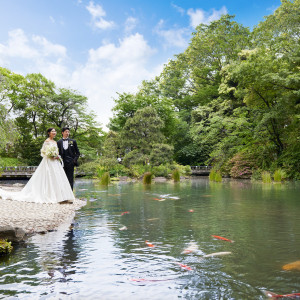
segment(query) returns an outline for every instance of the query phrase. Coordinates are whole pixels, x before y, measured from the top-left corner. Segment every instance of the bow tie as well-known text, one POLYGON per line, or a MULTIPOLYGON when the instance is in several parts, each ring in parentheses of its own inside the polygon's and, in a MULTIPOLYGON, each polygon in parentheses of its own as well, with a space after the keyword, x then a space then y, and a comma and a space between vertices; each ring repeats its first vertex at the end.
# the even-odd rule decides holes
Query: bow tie
POLYGON ((68 139, 63 139, 63 141, 68 141, 68 139))

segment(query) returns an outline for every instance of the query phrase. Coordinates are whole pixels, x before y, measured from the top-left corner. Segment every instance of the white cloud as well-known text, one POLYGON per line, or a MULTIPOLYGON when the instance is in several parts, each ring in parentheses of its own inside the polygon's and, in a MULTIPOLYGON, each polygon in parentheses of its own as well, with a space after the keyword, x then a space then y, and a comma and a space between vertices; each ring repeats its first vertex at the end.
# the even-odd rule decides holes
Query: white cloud
POLYGON ((138 20, 136 18, 132 17, 128 17, 125 22, 125 33, 127 34, 131 33, 136 26, 138 22, 138 20))
POLYGON ((63 46, 58 44, 54 44, 48 41, 46 38, 39 36, 34 35, 32 38, 32 41, 38 46, 40 46, 41 53, 45 56, 49 56, 52 55, 60 57, 65 57, 66 55, 66 48, 63 46))
POLYGON ((164 24, 164 20, 160 20, 160 21, 157 26, 156 25, 155 31, 158 35, 164 38, 164 41, 163 46, 166 47, 175 47, 184 48, 188 45, 188 41, 190 36, 190 30, 186 28, 174 28, 166 30, 167 29, 163 29, 164 24))
MULTIPOLYGON (((113 98, 117 98, 117 92, 135 92, 142 80, 151 78, 155 75, 147 69, 147 64, 149 59, 156 52, 147 43, 142 35, 137 33, 120 40, 118 45, 112 43, 103 45, 96 49, 90 49, 88 59, 85 65, 82 66, 72 73, 72 86, 78 86, 89 99, 90 107, 97 112, 99 119, 103 124, 107 124, 112 115, 111 110, 114 105, 113 98)), ((153 72, 158 71, 153 68, 153 72)))
POLYGON ((224 5, 220 10, 212 9, 211 11, 207 12, 201 9, 195 9, 197 10, 191 9, 190 8, 187 12, 187 13, 190 17, 190 25, 195 28, 201 23, 206 24, 208 24, 216 20, 220 19, 221 16, 225 14, 227 14, 227 9, 224 5))
POLYGON ((6 44, 0 44, 0 53, 1 57, 9 59, 10 58, 20 58, 32 61, 36 65, 37 61, 45 58, 50 57, 55 60, 66 58, 66 48, 63 46, 58 44, 54 44, 50 42, 45 38, 40 36, 35 35, 30 37, 27 36, 22 29, 15 29, 8 33, 9 38, 6 44))
POLYGON ((171 4, 173 8, 174 8, 182 15, 186 14, 185 13, 185 10, 182 8, 172 3, 173 4, 171 4))
POLYGON ((104 10, 100 5, 96 4, 96 5, 92 2, 91 1, 87 7, 86 5, 86 9, 88 10, 92 17, 92 23, 94 27, 105 30, 106 29, 112 28, 115 25, 113 21, 108 21, 103 18, 106 16, 106 12, 104 10))
POLYGON ((151 79, 162 71, 162 65, 150 65, 149 61, 156 52, 156 50, 150 47, 142 35, 137 33, 124 38, 117 43, 111 43, 103 44, 97 48, 89 50, 88 55, 84 63, 80 65, 73 63, 68 64, 69 60, 67 50, 64 46, 52 43, 44 37, 40 36, 28 36, 20 28, 9 33, 9 38, 7 42, 0 45, 0 62, 2 66, 7 67, 14 72, 25 75, 29 73, 41 73, 47 78, 55 82, 58 87, 70 88, 78 91, 89 98, 89 108, 95 111, 99 120, 103 125, 107 125, 112 114, 111 110, 114 105, 113 98, 117 98, 117 92, 136 92, 138 87, 143 80, 151 79))
POLYGON ((59 84, 62 82, 67 81, 68 75, 67 67, 63 64, 68 60, 67 51, 64 46, 52 43, 45 38, 37 35, 31 36, 27 36, 22 29, 16 29, 9 32, 9 40, 4 44, 0 44, 0 61, 1 65, 10 69, 13 67, 12 71, 25 75, 29 73, 42 73, 45 77, 54 81, 59 84))

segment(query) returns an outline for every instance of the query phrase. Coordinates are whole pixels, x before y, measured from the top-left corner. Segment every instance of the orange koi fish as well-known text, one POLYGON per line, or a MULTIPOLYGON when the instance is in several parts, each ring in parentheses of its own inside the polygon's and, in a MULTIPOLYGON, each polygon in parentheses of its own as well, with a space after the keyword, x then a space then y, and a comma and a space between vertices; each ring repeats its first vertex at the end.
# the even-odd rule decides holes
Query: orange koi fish
POLYGON ((287 271, 294 270, 300 271, 300 261, 297 261, 290 263, 283 266, 282 269, 287 271))
POLYGON ((156 246, 146 240, 145 243, 150 247, 154 247, 156 246))
POLYGON ((193 269, 191 267, 184 264, 178 263, 177 264, 182 268, 190 271, 193 269))
POLYGON ((122 216, 126 214, 127 214, 131 213, 128 211, 124 211, 126 212, 122 212, 121 215, 122 216))
POLYGON ((281 295, 268 291, 264 291, 264 292, 267 297, 274 298, 300 298, 300 293, 296 293, 281 295))
POLYGON ((227 241, 232 243, 235 242, 231 240, 220 236, 214 235, 211 236, 213 237, 220 240, 227 241))

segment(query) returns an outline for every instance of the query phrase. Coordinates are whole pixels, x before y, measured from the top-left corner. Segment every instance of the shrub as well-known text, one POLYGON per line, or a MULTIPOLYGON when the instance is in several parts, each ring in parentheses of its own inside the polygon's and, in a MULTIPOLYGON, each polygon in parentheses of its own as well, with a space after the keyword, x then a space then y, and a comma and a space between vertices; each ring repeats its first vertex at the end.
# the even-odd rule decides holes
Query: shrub
POLYGON ((187 166, 184 166, 185 175, 188 176, 190 176, 192 174, 192 170, 190 166, 189 165, 185 165, 187 166))
POLYGON ((249 154, 243 153, 237 153, 229 162, 232 166, 230 171, 230 175, 232 178, 249 179, 251 178, 252 174, 252 170, 255 166, 253 159, 251 158, 249 154))
POLYGON ((255 169, 257 170, 253 170, 251 178, 251 180, 261 180, 262 178, 262 170, 260 169, 255 169))
POLYGON ((0 157, 0 167, 17 166, 21 166, 28 165, 26 164, 20 160, 16 158, 0 157))
POLYGON ((153 174, 157 177, 164 177, 168 178, 170 173, 172 172, 170 166, 168 165, 159 165, 161 166, 156 166, 152 168, 152 170, 153 174))
POLYGON ((143 183, 146 184, 151 184, 152 182, 152 178, 153 174, 150 172, 146 172, 143 177, 143 183))
POLYGON ((129 168, 129 176, 136 178, 140 178, 146 171, 147 173, 148 166, 140 165, 131 165, 129 168))
POLYGON ((4 240, 0 239, 0 256, 4 255, 9 254, 12 252, 13 248, 11 244, 11 242, 9 242, 6 240, 4 240))
POLYGON ((148 160, 148 156, 144 155, 140 150, 136 149, 129 152, 124 156, 123 163, 126 167, 130 167, 133 165, 141 165, 146 164, 146 163, 148 160))
POLYGON ((263 183, 271 183, 272 181, 270 172, 265 171, 263 172, 262 173, 262 179, 263 183))
POLYGON ((107 186, 110 182, 110 176, 109 172, 105 172, 102 176, 100 180, 100 184, 102 185, 106 185, 107 186))
POLYGON ((283 181, 286 177, 286 175, 285 171, 284 171, 281 169, 277 169, 274 174, 274 180, 275 182, 279 182, 283 181))
POLYGON ((178 169, 174 169, 176 170, 173 170, 172 175, 172 179, 173 177, 174 182, 179 182, 180 180, 180 171, 178 169))

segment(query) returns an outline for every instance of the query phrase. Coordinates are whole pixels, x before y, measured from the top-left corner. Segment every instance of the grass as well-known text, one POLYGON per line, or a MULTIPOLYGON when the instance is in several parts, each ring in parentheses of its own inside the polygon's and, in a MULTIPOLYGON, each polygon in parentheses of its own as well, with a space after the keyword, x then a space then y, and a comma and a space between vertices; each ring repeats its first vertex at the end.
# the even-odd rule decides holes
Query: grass
POLYGON ((277 182, 281 182, 286 178, 286 174, 283 170, 279 169, 277 169, 274 173, 274 181, 277 182))
POLYGON ((272 181, 270 172, 266 171, 262 172, 262 182, 265 183, 271 183, 272 181))
POLYGON ((104 172, 100 179, 100 183, 101 185, 105 185, 107 186, 110 182, 110 176, 109 172, 105 172, 105 174, 104 172))
POLYGON ((222 182, 222 176, 220 171, 216 171, 213 169, 212 169, 209 175, 209 180, 212 181, 218 182, 222 182))
POLYGON ((180 171, 176 168, 172 173, 172 177, 174 181, 175 182, 179 182, 180 180, 180 171))
POLYGON ((150 172, 146 172, 145 174, 144 172, 143 180, 143 184, 151 184, 152 182, 152 173, 150 172))

